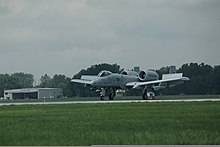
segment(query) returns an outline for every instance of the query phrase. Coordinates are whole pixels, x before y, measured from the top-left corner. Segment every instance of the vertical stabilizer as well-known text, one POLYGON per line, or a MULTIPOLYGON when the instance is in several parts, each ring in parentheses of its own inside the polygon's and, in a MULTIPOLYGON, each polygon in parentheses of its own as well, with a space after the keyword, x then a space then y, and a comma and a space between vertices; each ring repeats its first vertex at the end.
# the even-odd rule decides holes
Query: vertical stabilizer
POLYGON ((141 67, 138 66, 134 67, 134 72, 135 70, 138 74, 140 72, 140 68, 141 67))
POLYGON ((176 73, 176 66, 170 66, 169 69, 169 74, 173 74, 176 73))

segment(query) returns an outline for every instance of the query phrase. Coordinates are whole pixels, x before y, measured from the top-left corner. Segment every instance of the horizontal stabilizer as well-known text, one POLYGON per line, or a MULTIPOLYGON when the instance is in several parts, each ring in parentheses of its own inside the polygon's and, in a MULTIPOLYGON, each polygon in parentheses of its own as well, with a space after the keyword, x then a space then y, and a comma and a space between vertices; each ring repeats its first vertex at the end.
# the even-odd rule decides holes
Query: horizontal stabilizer
POLYGON ((157 90, 162 89, 168 87, 173 87, 184 83, 184 81, 188 81, 190 79, 187 77, 183 77, 183 73, 176 73, 172 74, 163 74, 162 76, 162 80, 177 79, 179 80, 173 80, 165 82, 162 82, 158 85, 160 86, 156 86, 154 87, 156 91, 157 90))
POLYGON ((163 74, 162 76, 162 80, 173 79, 178 78, 182 78, 183 73, 176 73, 172 74, 163 74))

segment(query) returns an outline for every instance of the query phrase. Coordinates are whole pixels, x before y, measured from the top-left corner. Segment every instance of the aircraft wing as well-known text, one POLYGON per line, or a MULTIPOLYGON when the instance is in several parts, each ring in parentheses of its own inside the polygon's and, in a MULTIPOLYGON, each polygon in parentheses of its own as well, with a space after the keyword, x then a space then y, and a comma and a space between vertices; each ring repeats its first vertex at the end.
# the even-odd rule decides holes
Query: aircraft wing
POLYGON ((72 79, 71 82, 73 82, 85 84, 91 85, 91 82, 99 77, 91 75, 82 75, 80 79, 72 79))
POLYGON ((82 75, 81 78, 83 80, 91 81, 92 80, 96 80, 98 77, 97 76, 89 75, 82 75))
POLYGON ((90 80, 76 79, 72 79, 71 82, 73 82, 85 84, 89 84, 90 85, 92 81, 90 80))
POLYGON ((126 84, 127 87, 132 87, 134 89, 138 88, 142 86, 150 85, 159 84, 159 86, 153 86, 154 89, 157 90, 164 88, 168 87, 167 86, 171 87, 181 84, 185 81, 187 81, 190 79, 187 77, 182 77, 182 74, 165 74, 167 75, 163 75, 162 80, 149 81, 145 82, 131 82, 126 84))

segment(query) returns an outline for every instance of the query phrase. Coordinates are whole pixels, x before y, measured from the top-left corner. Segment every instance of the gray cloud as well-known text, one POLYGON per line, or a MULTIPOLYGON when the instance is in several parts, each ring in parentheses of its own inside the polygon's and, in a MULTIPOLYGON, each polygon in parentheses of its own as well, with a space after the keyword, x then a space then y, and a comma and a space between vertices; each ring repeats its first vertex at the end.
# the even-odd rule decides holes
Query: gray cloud
POLYGON ((76 0, 72 1, 46 0, 39 1, 29 0, 0 0, 0 65, 2 73, 21 71, 32 73, 39 76, 45 73, 53 74, 56 73, 62 73, 71 76, 80 70, 94 64, 105 62, 120 64, 124 68, 131 68, 139 64, 143 68, 158 68, 172 64, 179 66, 185 63, 192 62, 204 62, 213 65, 219 64, 219 59, 217 55, 219 54, 220 22, 219 14, 220 10, 220 0, 186 0, 182 1, 170 0, 151 0, 149 1, 141 0, 76 0))

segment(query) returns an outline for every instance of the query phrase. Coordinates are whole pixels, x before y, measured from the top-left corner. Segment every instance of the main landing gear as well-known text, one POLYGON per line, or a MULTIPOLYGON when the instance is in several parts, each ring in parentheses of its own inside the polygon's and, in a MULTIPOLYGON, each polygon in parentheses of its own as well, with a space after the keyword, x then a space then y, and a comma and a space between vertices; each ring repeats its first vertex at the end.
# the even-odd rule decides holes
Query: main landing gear
MULTIPOLYGON (((114 98, 116 95, 115 89, 111 89, 113 88, 109 89, 110 93, 109 94, 109 100, 114 100, 114 98)), ((106 94, 106 89, 102 88, 101 87, 100 95, 100 99, 103 101, 106 94)))
POLYGON ((143 100, 154 100, 155 99, 155 95, 153 87, 152 89, 145 87, 143 90, 143 95, 142 96, 143 100))
MULTIPOLYGON (((109 100, 114 100, 115 95, 116 97, 116 93, 115 89, 112 88, 108 89, 102 88, 97 91, 100 91, 100 100, 102 100, 103 102, 105 95, 106 97, 106 92, 109 98, 109 100)), ((143 94, 142 96, 143 100, 153 100, 155 99, 155 95, 154 90, 153 88, 149 87, 146 86, 143 90, 143 94)))

